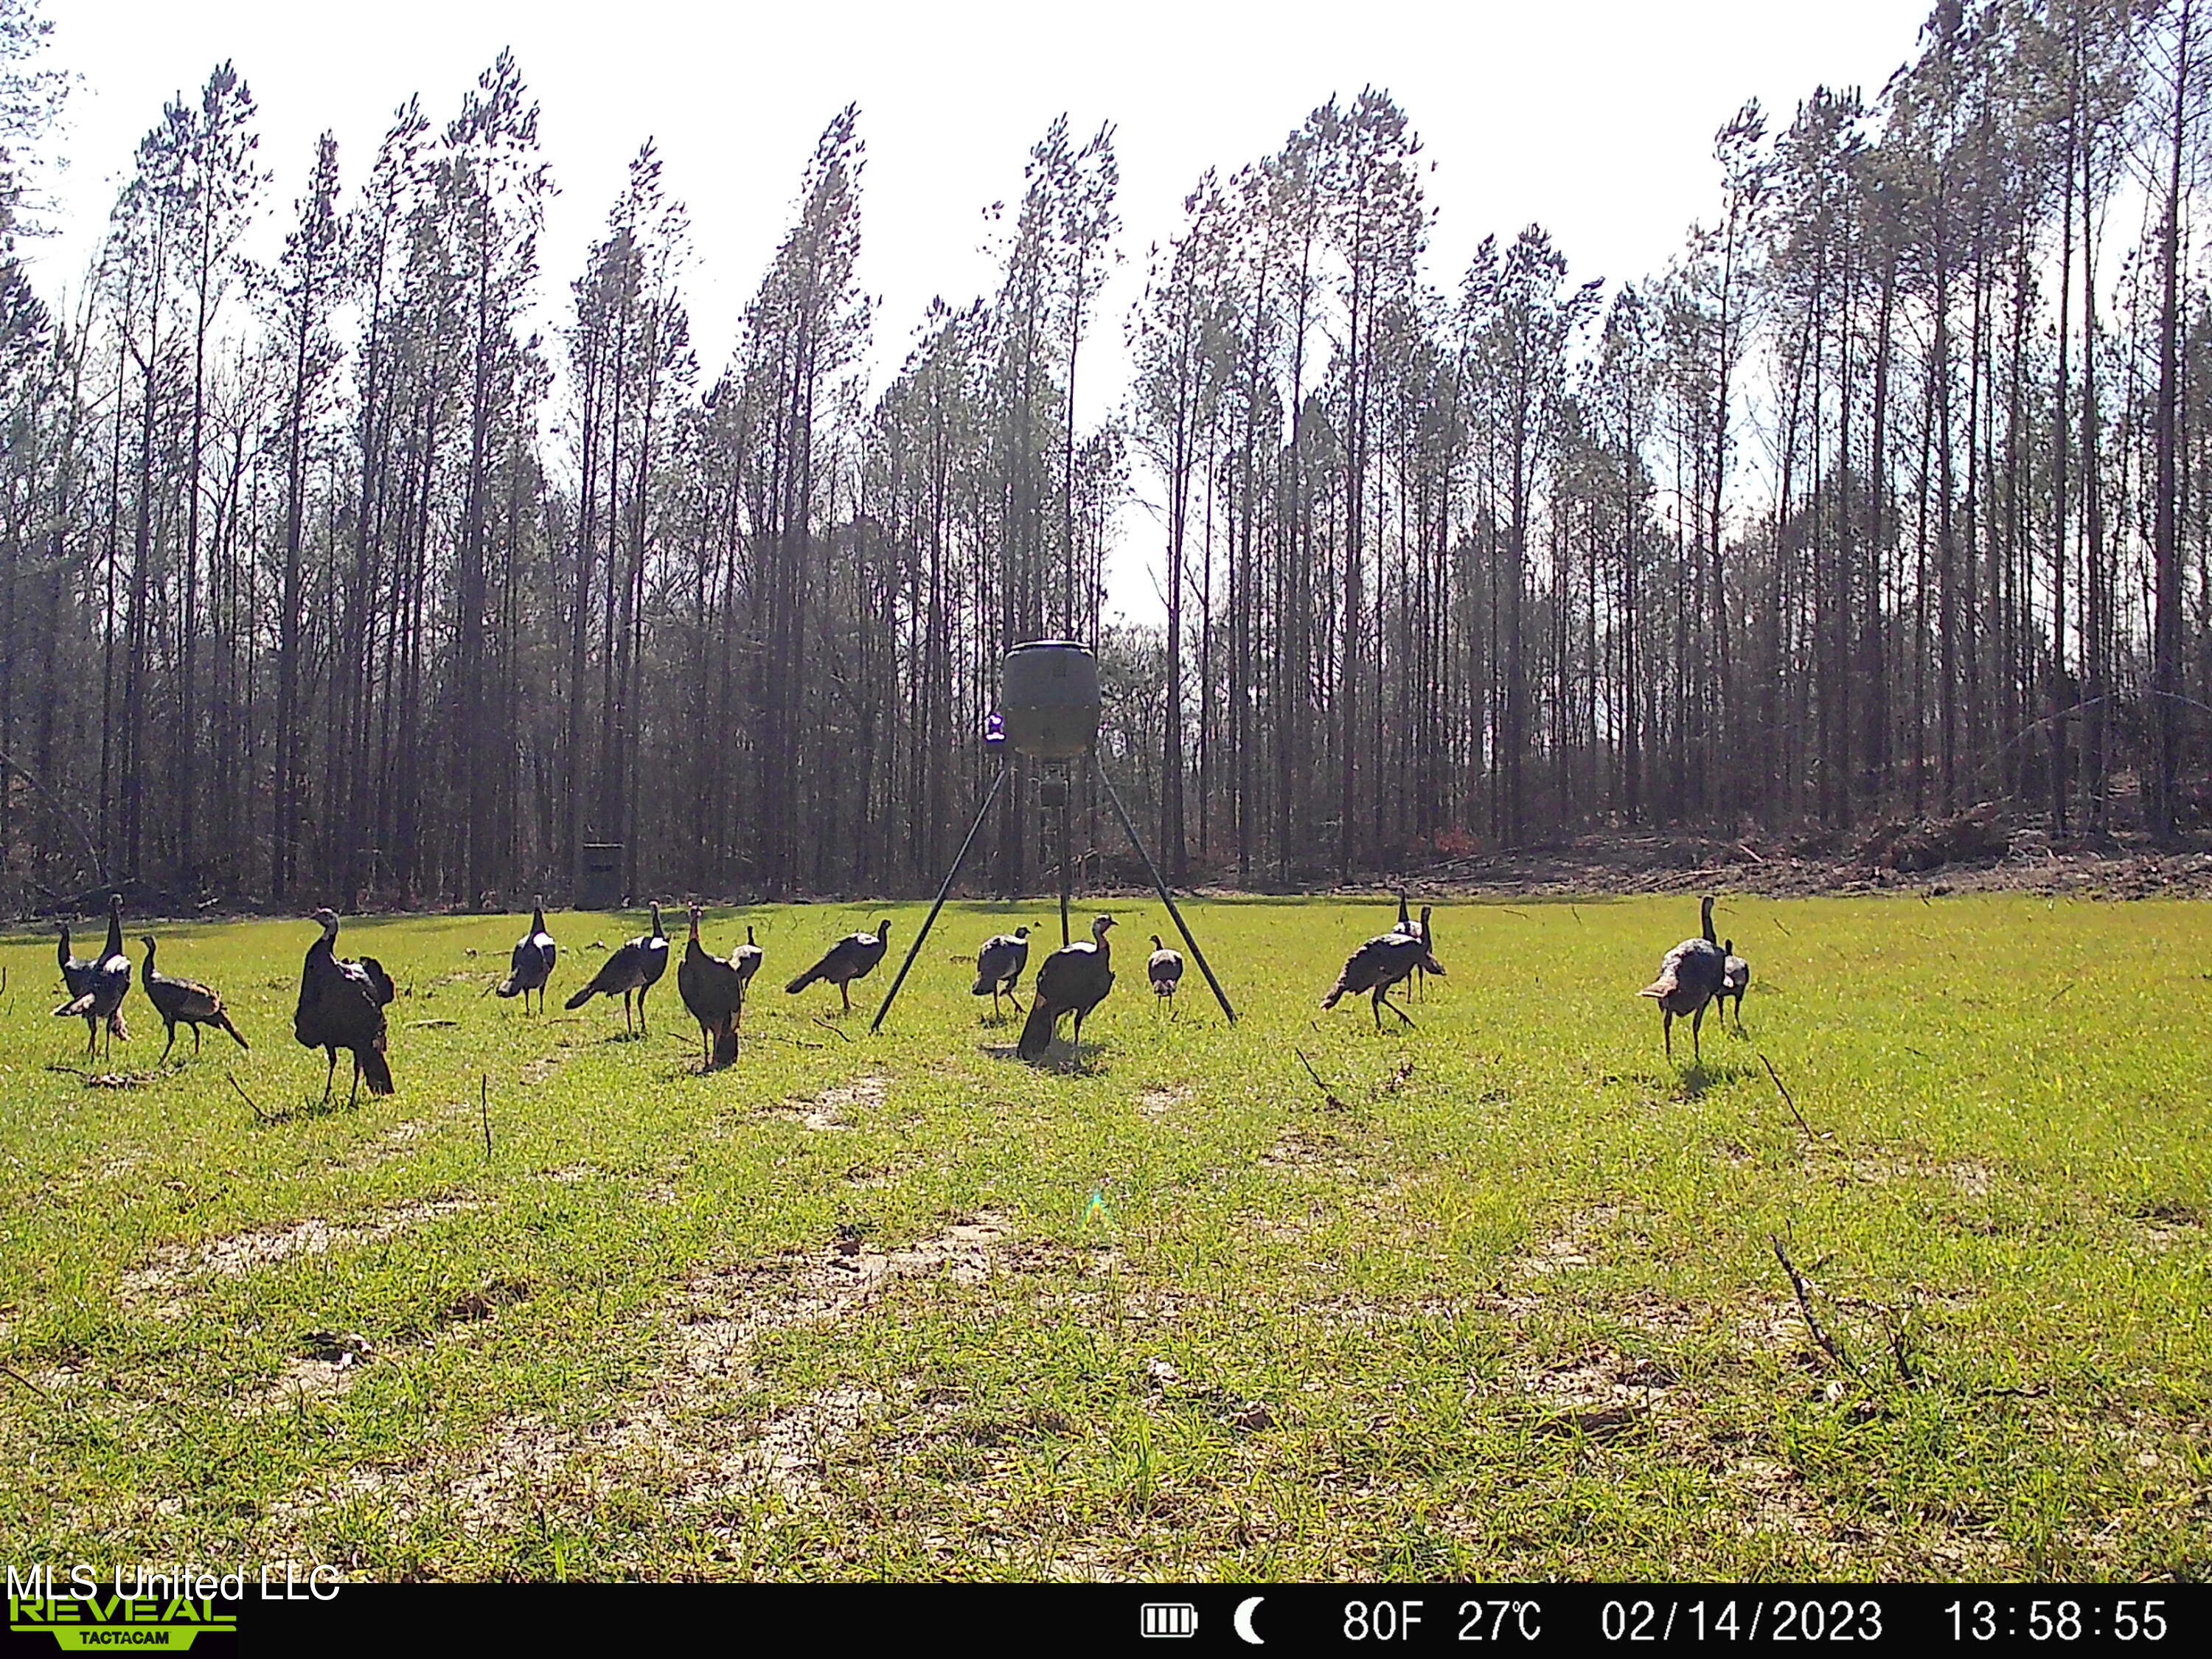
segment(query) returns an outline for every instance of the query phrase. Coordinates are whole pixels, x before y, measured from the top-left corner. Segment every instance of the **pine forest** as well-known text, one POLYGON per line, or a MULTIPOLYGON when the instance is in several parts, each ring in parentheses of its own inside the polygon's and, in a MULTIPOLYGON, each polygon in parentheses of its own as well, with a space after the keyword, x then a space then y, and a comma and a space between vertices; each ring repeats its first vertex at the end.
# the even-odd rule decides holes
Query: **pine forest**
MULTIPOLYGON (((58 296, 23 265, 61 88, 33 0, 0 0, 0 902, 27 909, 125 883, 182 903, 476 906, 573 890, 586 846, 619 846, 624 893, 927 895, 960 842, 999 763, 982 740, 1005 648, 1033 637, 1094 641, 1107 686, 1104 761, 1173 882, 1296 890, 1587 833, 1692 825, 1837 840, 1994 803, 2059 837, 2185 835, 2212 808, 2212 276, 2192 241, 2208 154, 2212 19, 2191 0, 1945 0, 1887 84, 1718 112, 1706 212, 1661 270, 1586 273, 1540 224, 1499 228, 1463 270, 1437 270, 1429 245, 1454 183, 1424 156, 1414 112, 1375 87, 1326 97, 1267 155, 1221 157, 1190 180, 1177 234, 1150 250, 1125 245, 1114 129, 1047 128, 993 226, 996 286, 917 319, 876 315, 855 275, 867 218, 866 112, 830 116, 734 339, 697 337, 687 316, 691 216, 645 143, 580 269, 545 269, 539 106, 516 56, 400 105, 373 155, 265 153, 246 66, 222 62, 145 131, 94 268, 58 296), (1158 574, 1163 621, 1116 621, 1103 570, 1127 538, 1158 574), (1078 388, 1118 338, 1134 366, 1129 392, 1086 425, 1078 388), (1142 265, 1142 299, 1121 315, 1103 298, 1116 259, 1142 265), (872 374, 872 353, 920 325, 909 356, 872 374)), ((1058 848, 1024 771, 986 823, 973 890, 1048 890, 1058 848)), ((1127 874, 1127 843, 1079 777, 1075 847, 1094 880, 1127 874)))

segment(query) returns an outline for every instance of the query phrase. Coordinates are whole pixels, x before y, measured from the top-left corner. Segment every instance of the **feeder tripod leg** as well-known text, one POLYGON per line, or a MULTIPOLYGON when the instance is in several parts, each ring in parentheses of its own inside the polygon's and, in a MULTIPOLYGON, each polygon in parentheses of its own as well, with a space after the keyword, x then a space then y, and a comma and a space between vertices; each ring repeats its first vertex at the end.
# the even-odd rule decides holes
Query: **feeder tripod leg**
POLYGON ((932 908, 915 938, 869 1030, 872 1035, 878 1032, 947 897, 961 868, 1006 778, 1009 763, 1003 762, 968 834, 945 878, 932 908))
POLYGON ((1091 754, 1092 771, 1104 788, 1119 822, 1143 861, 1178 931, 1229 1021, 1233 1024, 1237 1016, 1201 949, 1184 920, 1107 773, 1093 750, 1091 754))

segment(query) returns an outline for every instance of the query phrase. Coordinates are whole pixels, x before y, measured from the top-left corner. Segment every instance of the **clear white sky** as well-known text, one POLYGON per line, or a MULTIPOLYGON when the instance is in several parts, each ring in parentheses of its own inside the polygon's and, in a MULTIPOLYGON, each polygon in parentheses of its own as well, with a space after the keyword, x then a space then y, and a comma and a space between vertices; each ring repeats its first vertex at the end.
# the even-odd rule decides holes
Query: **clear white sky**
MULTIPOLYGON (((1106 299, 1082 413, 1087 424, 1121 394, 1121 322, 1140 285, 1146 249, 1176 228, 1182 197, 1207 165, 1232 168, 1269 150, 1317 103, 1372 82, 1393 92, 1425 140, 1437 225, 1432 273, 1451 281, 1483 235, 1544 222, 1580 277, 1622 279, 1658 270, 1716 199, 1711 135, 1747 96, 1759 96, 1778 123, 1818 84, 1877 88, 1910 54, 1930 0, 1589 0, 1559 5, 1491 0, 1127 0, 1079 6, 1042 0, 572 4, 564 0, 388 0, 368 8, 292 0, 45 0, 56 27, 49 61, 77 72, 51 216, 62 234, 33 251, 48 295, 74 285, 97 245, 116 186, 166 98, 195 94, 216 62, 234 59, 258 100, 272 226, 287 219, 321 130, 336 131, 348 187, 358 182, 395 106, 414 92, 441 125, 500 47, 510 46, 543 108, 541 143, 557 187, 542 250, 544 304, 559 306, 640 143, 657 137, 670 187, 691 207, 696 257, 689 284, 696 343, 709 375, 726 361, 742 308, 788 219, 799 170, 830 116, 856 101, 866 141, 862 283, 878 297, 878 374, 897 365, 932 295, 963 302, 993 285, 981 210, 1018 194, 1028 147, 1063 109, 1078 137, 1116 123, 1126 261, 1106 299)), ((1154 611, 1147 520, 1138 514, 1113 573, 1114 601, 1137 615, 1154 611)))

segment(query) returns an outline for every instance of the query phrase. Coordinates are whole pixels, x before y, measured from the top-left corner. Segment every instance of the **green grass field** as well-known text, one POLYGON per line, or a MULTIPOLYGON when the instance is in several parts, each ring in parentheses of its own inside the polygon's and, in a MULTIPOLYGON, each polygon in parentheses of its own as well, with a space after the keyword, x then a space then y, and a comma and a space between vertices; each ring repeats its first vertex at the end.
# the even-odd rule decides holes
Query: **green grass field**
POLYGON ((307 922, 160 928, 163 969, 219 985, 253 1051, 215 1033, 160 1071, 161 1024, 134 985, 117 1087, 81 1076, 82 1024, 62 1019, 51 936, 0 943, 0 1528, 21 1560, 323 1560, 370 1577, 2202 1577, 2212 1572, 2212 1337, 2205 1321, 2212 1182, 2212 911, 2187 902, 1723 899, 1717 925, 1754 963, 1742 1039, 1705 1022, 1703 1068, 1662 1060, 1657 1010, 1633 995, 1697 915, 1683 899, 1446 906, 1418 1029, 1375 1033, 1365 1000, 1316 1008, 1349 950, 1395 916, 1390 902, 1214 902, 1190 912, 1243 1018, 1226 1026, 1193 967, 1176 1020, 1157 1018, 1141 977, 1156 903, 1113 901, 1120 981, 1073 1069, 1031 1070, 966 990, 980 939, 1024 917, 1058 933, 1048 904, 948 908, 882 1037, 866 1031, 921 907, 714 911, 707 941, 726 951, 751 921, 768 952, 735 1068, 704 1078, 672 971, 652 995, 652 1039, 623 1042, 619 1006, 559 1007, 639 917, 555 915, 562 954, 545 1018, 487 996, 524 918, 351 921, 339 947, 391 968, 393 1097, 318 1110, 323 1061, 289 1034, 307 922), (840 1021, 834 988, 781 989, 831 938, 891 915, 893 951, 840 1021), (1804 1319, 1769 1235, 1802 1271, 1829 1352, 1804 1319))

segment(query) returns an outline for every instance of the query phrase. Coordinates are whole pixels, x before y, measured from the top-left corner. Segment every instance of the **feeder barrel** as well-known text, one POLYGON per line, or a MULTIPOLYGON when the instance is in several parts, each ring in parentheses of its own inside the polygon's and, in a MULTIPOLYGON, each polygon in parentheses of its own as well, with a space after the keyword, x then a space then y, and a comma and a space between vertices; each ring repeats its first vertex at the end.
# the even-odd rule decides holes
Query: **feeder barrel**
POLYGON ((1042 760, 1067 760, 1078 757, 1094 748, 1103 712, 1097 660, 1090 648, 1073 641, 1039 641, 1016 645, 1003 659, 1000 704, 1007 740, 1021 753, 1042 760))

